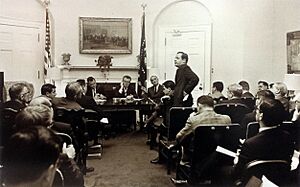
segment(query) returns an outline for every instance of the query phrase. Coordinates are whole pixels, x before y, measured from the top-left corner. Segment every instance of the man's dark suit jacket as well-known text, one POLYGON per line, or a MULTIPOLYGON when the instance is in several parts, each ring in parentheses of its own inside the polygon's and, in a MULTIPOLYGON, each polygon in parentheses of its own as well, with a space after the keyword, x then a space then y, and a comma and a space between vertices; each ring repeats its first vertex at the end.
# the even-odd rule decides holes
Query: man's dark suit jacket
MULTIPOLYGON (((93 93, 93 88, 92 88, 89 86, 87 86, 87 89, 85 95, 88 96, 94 97, 92 96, 94 96, 93 93)), ((102 88, 99 86, 97 86, 96 89, 96 93, 97 93, 105 95, 103 92, 104 92, 102 88)))
POLYGON ((253 94, 249 92, 246 92, 242 94, 242 97, 250 98, 254 98, 253 94))
POLYGON ((18 101, 13 100, 9 100, 11 101, 8 101, 4 103, 3 102, 2 108, 10 108, 15 110, 18 111, 18 112, 26 107, 27 106, 22 103, 18 101))
POLYGON ((236 174, 238 174, 242 171, 246 164, 251 161, 259 159, 262 160, 285 160, 290 162, 293 154, 294 146, 291 136, 288 132, 284 131, 279 128, 274 128, 276 129, 271 129, 265 130, 259 133, 255 136, 246 140, 242 146, 238 162, 235 169, 236 174))
POLYGON ((98 106, 94 99, 90 96, 82 95, 83 96, 79 99, 77 99, 77 101, 80 105, 81 106, 86 109, 91 109, 95 111, 96 111, 102 118, 104 114, 100 107, 98 106))
POLYGON ((120 87, 120 85, 115 91, 115 97, 120 98, 124 98, 128 96, 129 95, 133 95, 134 98, 137 98, 137 94, 134 87, 130 85, 128 88, 126 94, 123 89, 122 93, 119 93, 120 87))
POLYGON ((182 65, 177 69, 175 77, 175 86, 176 84, 174 91, 174 106, 183 106, 183 91, 187 93, 188 94, 190 94, 196 86, 198 84, 199 80, 198 76, 192 71, 190 67, 186 65, 182 65))
POLYGON ((157 89, 155 93, 154 90, 154 86, 153 86, 149 88, 148 87, 148 92, 147 96, 151 99, 155 101, 157 103, 161 102, 160 101, 160 99, 163 95, 164 97, 163 87, 162 85, 158 85, 158 91, 157 89))

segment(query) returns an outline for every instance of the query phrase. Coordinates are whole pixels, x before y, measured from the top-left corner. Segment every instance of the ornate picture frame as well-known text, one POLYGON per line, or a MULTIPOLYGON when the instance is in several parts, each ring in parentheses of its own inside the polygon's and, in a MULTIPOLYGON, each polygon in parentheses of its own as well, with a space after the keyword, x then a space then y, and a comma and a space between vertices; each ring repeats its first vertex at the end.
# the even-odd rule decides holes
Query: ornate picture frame
POLYGON ((295 32, 291 32, 287 33, 287 67, 288 73, 300 73, 300 31, 293 31, 295 32))
POLYGON ((82 54, 132 54, 132 18, 110 18, 88 17, 79 17, 80 43, 79 49, 82 54))

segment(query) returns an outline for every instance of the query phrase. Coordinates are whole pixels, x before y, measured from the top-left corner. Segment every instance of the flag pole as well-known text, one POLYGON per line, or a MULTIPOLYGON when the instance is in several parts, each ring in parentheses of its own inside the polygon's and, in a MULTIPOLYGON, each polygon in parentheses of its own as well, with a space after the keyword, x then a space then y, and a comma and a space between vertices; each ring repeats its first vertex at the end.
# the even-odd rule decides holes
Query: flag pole
POLYGON ((138 96, 141 97, 142 97, 143 94, 142 87, 146 88, 147 72, 146 57, 146 42, 145 25, 145 9, 147 5, 148 4, 142 4, 141 7, 143 8, 143 12, 141 24, 141 39, 140 50, 139 59, 139 68, 138 75, 139 73, 138 84, 138 96))

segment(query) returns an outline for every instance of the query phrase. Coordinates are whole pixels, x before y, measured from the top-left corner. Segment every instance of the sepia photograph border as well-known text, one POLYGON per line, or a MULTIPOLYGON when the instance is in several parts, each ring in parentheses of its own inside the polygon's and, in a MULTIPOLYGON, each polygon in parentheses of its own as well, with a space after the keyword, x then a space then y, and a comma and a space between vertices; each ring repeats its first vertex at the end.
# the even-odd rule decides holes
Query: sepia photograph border
POLYGON ((79 32, 80 30, 79 39, 79 52, 82 54, 132 54, 132 18, 111 18, 89 17, 79 17, 79 32))

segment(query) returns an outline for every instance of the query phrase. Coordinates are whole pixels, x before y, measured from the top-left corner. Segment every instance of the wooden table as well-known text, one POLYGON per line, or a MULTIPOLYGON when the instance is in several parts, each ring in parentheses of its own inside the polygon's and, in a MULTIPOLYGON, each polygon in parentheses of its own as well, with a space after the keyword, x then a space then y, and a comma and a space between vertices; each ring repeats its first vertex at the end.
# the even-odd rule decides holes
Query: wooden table
MULTIPOLYGON (((108 113, 123 112, 130 111, 134 111, 138 110, 139 112, 139 121, 142 122, 143 120, 143 114, 146 114, 152 112, 154 108, 154 104, 143 101, 135 101, 131 103, 123 102, 115 103, 114 104, 112 100, 109 100, 105 102, 97 102, 98 106, 103 112, 108 113)), ((136 130, 136 123, 134 123, 134 130, 136 130)))

